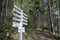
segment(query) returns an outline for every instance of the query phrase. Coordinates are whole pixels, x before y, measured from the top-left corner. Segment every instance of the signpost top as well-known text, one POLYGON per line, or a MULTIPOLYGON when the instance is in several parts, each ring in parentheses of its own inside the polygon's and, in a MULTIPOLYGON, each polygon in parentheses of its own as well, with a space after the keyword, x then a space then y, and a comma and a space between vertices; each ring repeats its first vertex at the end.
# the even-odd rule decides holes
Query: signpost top
POLYGON ((20 10, 22 9, 17 6, 15 4, 14 7, 15 8, 21 12, 23 12, 23 10, 20 10))
POLYGON ((14 5, 14 9, 12 10, 14 10, 13 17, 14 15, 13 20, 14 21, 12 26, 15 27, 21 27, 21 24, 23 28, 23 25, 29 25, 27 24, 28 20, 27 22, 27 15, 22 11, 24 10, 21 10, 18 6, 14 5))

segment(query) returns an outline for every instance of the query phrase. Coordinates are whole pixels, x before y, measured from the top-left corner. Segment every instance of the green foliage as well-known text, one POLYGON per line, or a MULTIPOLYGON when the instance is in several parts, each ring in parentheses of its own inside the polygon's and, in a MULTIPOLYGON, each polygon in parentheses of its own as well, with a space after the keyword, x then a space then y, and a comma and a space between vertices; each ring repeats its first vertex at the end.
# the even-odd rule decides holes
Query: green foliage
POLYGON ((9 32, 9 36, 10 40, 11 40, 11 33, 12 29, 13 29, 11 25, 12 25, 12 15, 13 3, 14 3, 13 0, 5 0, 6 1, 3 0, 2 1, 0 0, 1 1, 0 4, 1 2, 0 9, 0 19, 1 17, 0 21, 1 19, 0 24, 0 33, 1 37, 0 35, 0 40, 7 40, 8 36, 7 38, 6 34, 7 36, 7 32, 9 32), (2 6, 3 4, 4 6, 5 7, 2 6), (4 3, 2 2, 4 1, 4 3), (3 11, 3 9, 4 9, 4 10, 3 11), (2 14, 2 15, 1 16, 1 14, 2 14))
MULTIPOLYGON (((24 13, 26 13, 28 15, 28 26, 27 27, 25 26, 26 27, 26 33, 27 35, 24 36, 27 36, 27 40, 33 40, 33 38, 37 38, 37 35, 36 34, 37 32, 36 32, 36 29, 40 28, 40 27, 42 27, 42 31, 43 29, 48 29, 48 30, 51 30, 51 25, 50 25, 49 10, 48 10, 49 8, 47 6, 50 5, 47 3, 44 4, 43 0, 15 0, 15 4, 18 6, 24 11, 24 13), (38 25, 40 25, 38 26, 38 25), (46 4, 46 5, 45 5, 46 4), (46 7, 47 7, 47 8, 46 7), (40 22, 40 23, 39 23, 40 22), (28 36, 27 35, 28 35, 28 36), (31 36, 32 35, 32 36, 31 36)), ((2 40, 2 38, 5 38, 3 40, 6 40, 7 37, 6 37, 6 34, 8 32, 10 33, 10 38, 12 33, 15 33, 17 31, 17 28, 14 28, 11 26, 12 25, 12 18, 14 17, 12 15, 13 13, 14 0, 8 0, 8 3, 7 0, 5 0, 5 4, 4 4, 4 12, 2 13, 2 9, 3 7, 2 7, 2 4, 1 4, 3 0, 0 0, 0 13, 1 13, 0 15, 0 18, 3 18, 2 20, 3 20, 2 23, 0 23, 0 34, 1 35, 0 38, 1 38, 1 40, 2 40), (7 16, 4 15, 7 14, 7 16), (1 14, 3 14, 2 16, 1 14), (11 33, 11 32, 13 32, 11 33), (5 22, 4 21, 5 21, 5 22), (15 30, 15 31, 14 31, 15 30), (3 35, 4 34, 4 35, 3 35)), ((57 30, 55 30, 56 32, 55 33, 58 33, 59 30, 58 29, 60 28, 58 27, 59 26, 59 23, 58 22, 60 22, 60 21, 57 20, 60 20, 60 19, 56 18, 57 15, 55 14, 55 12, 57 8, 54 8, 54 5, 52 4, 53 3, 53 1, 55 1, 55 0, 51 0, 51 3, 50 4, 51 4, 51 7, 53 7, 51 8, 52 9, 52 19, 53 19, 54 29, 56 29, 57 28, 57 30)), ((60 11, 60 3, 59 4, 60 0, 58 0, 59 2, 58 2, 59 5, 58 5, 59 9, 58 10, 60 11)), ((60 15, 60 14, 59 15, 60 15)))

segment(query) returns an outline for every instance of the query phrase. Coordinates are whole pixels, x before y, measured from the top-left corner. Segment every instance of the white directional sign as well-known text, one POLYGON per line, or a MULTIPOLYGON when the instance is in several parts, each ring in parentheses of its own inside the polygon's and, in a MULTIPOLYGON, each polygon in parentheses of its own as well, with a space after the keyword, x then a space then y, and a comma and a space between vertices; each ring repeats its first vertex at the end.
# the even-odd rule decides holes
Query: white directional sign
POLYGON ((19 17, 20 19, 20 15, 19 15, 15 13, 12 14, 16 17, 19 17))
POLYGON ((25 15, 24 13, 23 15, 27 17, 26 13, 25 15))
POLYGON ((19 32, 25 32, 25 28, 23 27, 19 27, 18 33, 19 32))
POLYGON ((13 20, 19 21, 20 23, 20 19, 14 17, 13 20))
POLYGON ((15 6, 13 7, 21 12, 24 10, 21 10, 18 6, 14 5, 15 6))
POLYGON ((14 5, 14 9, 12 10, 14 10, 13 17, 13 22, 12 26, 14 27, 18 27, 18 31, 20 34, 20 39, 18 40, 22 40, 22 32, 25 32, 25 27, 24 29, 23 25, 28 25, 27 22, 28 22, 27 19, 28 19, 27 16, 23 11, 24 10, 21 10, 18 6, 14 5))

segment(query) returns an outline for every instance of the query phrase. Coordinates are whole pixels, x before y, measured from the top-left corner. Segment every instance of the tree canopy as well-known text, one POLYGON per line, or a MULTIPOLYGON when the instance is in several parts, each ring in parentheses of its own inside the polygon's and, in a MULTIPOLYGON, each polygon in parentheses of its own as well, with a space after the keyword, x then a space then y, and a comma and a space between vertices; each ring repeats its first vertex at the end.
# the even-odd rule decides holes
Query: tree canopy
POLYGON ((37 39, 35 37, 41 33, 38 34, 39 31, 42 30, 43 32, 44 30, 48 30, 50 34, 52 34, 52 36, 60 37, 60 0, 0 0, 0 38, 1 38, 1 40, 7 40, 7 37, 6 37, 7 31, 9 33, 9 38, 12 38, 12 33, 17 31, 17 28, 14 28, 12 27, 12 22, 14 21, 12 19, 13 18, 13 8, 14 8, 14 4, 15 4, 18 6, 23 10, 24 13, 26 13, 28 15, 28 25, 27 26, 24 26, 26 28, 26 31, 24 35, 28 37, 24 37, 27 38, 26 40, 30 40, 28 39, 29 36, 31 37, 31 40, 33 40, 33 38, 37 39), (31 34, 32 36, 30 36, 31 34), (14 31, 14 30, 16 30, 14 31), (28 36, 27 35, 28 35, 28 36), (35 36, 34 35, 35 35, 35 36))

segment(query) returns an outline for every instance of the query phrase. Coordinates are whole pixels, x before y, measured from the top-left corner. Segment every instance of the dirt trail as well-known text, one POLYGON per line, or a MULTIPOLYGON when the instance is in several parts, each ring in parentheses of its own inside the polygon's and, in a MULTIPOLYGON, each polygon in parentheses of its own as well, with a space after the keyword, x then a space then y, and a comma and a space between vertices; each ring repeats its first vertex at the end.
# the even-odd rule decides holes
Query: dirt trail
POLYGON ((38 40, 54 40, 51 35, 48 31, 38 31, 38 40))

